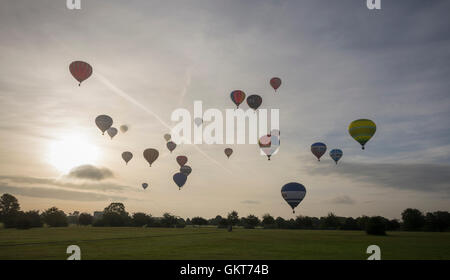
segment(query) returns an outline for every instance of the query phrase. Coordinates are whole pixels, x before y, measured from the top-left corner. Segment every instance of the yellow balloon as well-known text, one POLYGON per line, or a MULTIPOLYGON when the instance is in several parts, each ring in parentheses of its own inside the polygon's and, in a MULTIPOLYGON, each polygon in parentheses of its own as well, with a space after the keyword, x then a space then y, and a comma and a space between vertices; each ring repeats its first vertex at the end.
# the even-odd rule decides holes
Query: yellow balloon
POLYGON ((355 140, 361 144, 363 151, 365 147, 365 145, 372 137, 375 134, 376 130, 376 124, 372 121, 368 119, 359 119, 354 121, 350 124, 348 129, 350 134, 355 140))

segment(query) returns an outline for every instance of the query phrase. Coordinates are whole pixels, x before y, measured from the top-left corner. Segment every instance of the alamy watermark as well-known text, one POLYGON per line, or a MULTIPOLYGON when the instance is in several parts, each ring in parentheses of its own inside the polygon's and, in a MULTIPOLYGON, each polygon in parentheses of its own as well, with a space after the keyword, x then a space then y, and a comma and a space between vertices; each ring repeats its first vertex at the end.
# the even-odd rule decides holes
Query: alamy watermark
POLYGON ((74 10, 74 9, 79 10, 81 9, 81 0, 66 0, 66 5, 67 9, 74 10))
POLYGON ((67 247, 66 252, 67 254, 71 254, 70 255, 67 259, 68 260, 81 260, 81 250, 79 246, 75 245, 71 245, 67 247))
POLYGON ((373 10, 375 9, 380 10, 381 8, 381 0, 367 0, 366 4, 368 9, 373 10))
POLYGON ((170 118, 174 122, 178 122, 171 130, 172 141, 179 144, 258 144, 259 139, 264 136, 271 135, 274 130, 279 134, 279 109, 270 109, 270 115, 268 109, 260 109, 256 110, 250 109, 245 110, 241 109, 225 109, 225 117, 220 109, 208 108, 204 113, 202 101, 194 101, 194 111, 193 117, 189 110, 183 108, 179 108, 173 111, 170 118), (268 123, 269 114, 270 116, 270 128, 269 130, 268 123), (198 122, 193 120, 202 119, 198 122))

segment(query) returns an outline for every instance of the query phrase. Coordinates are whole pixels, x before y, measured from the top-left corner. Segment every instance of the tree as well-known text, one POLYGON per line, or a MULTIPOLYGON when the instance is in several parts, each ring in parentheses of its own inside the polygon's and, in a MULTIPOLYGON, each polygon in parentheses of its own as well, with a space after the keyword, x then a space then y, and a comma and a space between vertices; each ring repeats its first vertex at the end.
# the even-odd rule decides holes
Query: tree
POLYGON ((425 229, 428 231, 440 231, 442 232, 447 230, 450 226, 450 213, 445 211, 436 211, 438 212, 431 213, 427 213, 425 217, 425 229))
POLYGON ((312 229, 313 227, 313 222, 312 218, 305 216, 297 216, 295 220, 295 228, 300 229, 312 229))
POLYGON ((228 213, 227 220, 228 221, 229 231, 231 231, 233 226, 237 224, 239 221, 239 217, 237 212, 233 210, 232 212, 228 213))
POLYGON ((192 217, 191 223, 194 225, 202 226, 203 225, 207 225, 208 223, 209 222, 205 219, 201 217, 194 217, 193 219, 192 217))
POLYGON ((116 213, 120 215, 124 215, 124 214, 128 215, 129 214, 125 211, 125 207, 123 203, 114 202, 112 203, 104 209, 104 214, 107 213, 116 213))
POLYGON ((369 219, 369 217, 364 215, 363 216, 356 218, 356 221, 358 225, 358 228, 361 230, 365 230, 366 228, 367 223, 369 219))
POLYGON ((277 217, 275 220, 275 222, 278 228, 283 229, 284 229, 288 228, 288 224, 285 219, 284 219, 281 217, 277 217))
POLYGON ((78 223, 85 226, 90 225, 93 223, 93 216, 87 213, 81 213, 78 217, 78 223))
POLYGON ((20 210, 20 206, 18 200, 13 196, 9 194, 3 194, 0 199, 0 222, 3 222, 6 228, 10 228, 15 226, 15 222, 20 210))
POLYGON ((177 217, 176 222, 176 223, 175 227, 178 228, 185 228, 186 226, 186 222, 183 218, 177 217))
POLYGON ((208 224, 217 226, 218 224, 219 226, 220 221, 223 219, 222 216, 218 215, 216 217, 209 220, 208 223, 208 224))
POLYGON ((129 216, 128 212, 126 212, 125 207, 122 203, 121 203, 116 202, 112 203, 104 209, 103 215, 101 223, 105 226, 119 227, 123 226, 127 226, 131 224, 131 219, 129 216))
POLYGON ((73 213, 69 213, 68 217, 67 217, 69 225, 70 224, 78 224, 79 222, 79 211, 74 211, 73 213))
POLYGON ((340 227, 340 223, 338 218, 334 213, 330 213, 326 216, 328 217, 321 218, 322 222, 322 227, 326 229, 337 229, 340 227))
POLYGON ((346 218, 344 223, 341 227, 341 229, 346 230, 357 230, 359 229, 358 225, 357 220, 351 217, 347 218, 346 218))
POLYGON ((404 230, 409 231, 415 231, 422 230, 422 229, 425 224, 425 218, 422 212, 417 209, 413 209, 409 208, 402 212, 402 217, 404 230))
POLYGON ((376 216, 368 219, 366 226, 366 233, 370 235, 386 235, 386 225, 384 217, 376 216))
POLYGON ((132 215, 132 225, 136 227, 142 227, 148 225, 149 223, 150 216, 146 214, 141 212, 137 212, 132 215))
POLYGON ((263 215, 261 223, 264 228, 273 228, 275 224, 275 220, 269 213, 263 215))
POLYGON ((161 218, 161 223, 163 227, 175 227, 177 223, 177 217, 174 216, 169 213, 164 213, 162 219, 161 218))
POLYGON ((228 226, 228 220, 226 219, 221 219, 218 224, 218 226, 217 224, 218 228, 227 228, 228 226))
POLYGON ((66 214, 61 210, 55 207, 51 207, 44 212, 42 214, 42 218, 45 223, 49 226, 52 227, 64 227, 68 226, 68 223, 66 214))
POLYGON ((259 225, 260 223, 260 222, 259 218, 254 215, 250 215, 245 218, 244 219, 244 227, 248 229, 253 229, 259 225))
POLYGON ((393 220, 388 220, 387 224, 387 228, 385 228, 389 231, 395 231, 400 229, 400 224, 398 220, 396 219, 391 219, 393 220))
POLYGON ((39 211, 30 211, 24 212, 20 211, 17 216, 15 223, 16 228, 21 229, 27 229, 35 227, 42 227, 43 225, 41 218, 39 214, 39 211))

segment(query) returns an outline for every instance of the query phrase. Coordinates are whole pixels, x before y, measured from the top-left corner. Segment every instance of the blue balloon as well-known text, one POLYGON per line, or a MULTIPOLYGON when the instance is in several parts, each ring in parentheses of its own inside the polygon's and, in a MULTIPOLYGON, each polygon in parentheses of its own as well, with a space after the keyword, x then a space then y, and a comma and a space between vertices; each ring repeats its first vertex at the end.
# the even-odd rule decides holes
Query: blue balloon
POLYGON ((339 149, 334 149, 330 151, 330 157, 334 160, 336 164, 343 155, 343 151, 339 149))
POLYGON ((286 184, 281 188, 281 192, 282 196, 285 200, 291 207, 293 209, 293 213, 296 213, 295 212, 294 208, 297 207, 304 198, 306 194, 306 190, 304 186, 302 184, 294 182, 293 182, 286 184))
POLYGON ((173 175, 173 179, 175 183, 176 183, 180 190, 182 188, 185 183, 187 179, 187 176, 185 174, 181 173, 177 173, 173 175))

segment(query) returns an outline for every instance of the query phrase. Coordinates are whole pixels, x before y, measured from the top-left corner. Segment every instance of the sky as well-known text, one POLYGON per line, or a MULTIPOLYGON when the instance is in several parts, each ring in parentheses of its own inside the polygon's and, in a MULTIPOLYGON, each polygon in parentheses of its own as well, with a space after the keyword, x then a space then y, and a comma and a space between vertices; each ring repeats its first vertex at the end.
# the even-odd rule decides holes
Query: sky
POLYGON ((81 0, 81 10, 68 10, 64 0, 0 1, 0 194, 9 193, 17 197, 23 210, 42 210, 55 206, 69 212, 91 212, 101 210, 112 202, 123 202, 128 212, 146 212, 158 217, 167 212, 182 217, 202 216, 209 218, 236 210, 240 216, 270 214, 287 218, 296 217, 280 194, 281 187, 288 182, 301 182, 307 189, 306 197, 296 209, 296 215, 323 216, 331 212, 341 216, 379 215, 397 219, 405 208, 417 208, 424 212, 450 209, 450 78, 450 34, 449 1, 382 1, 382 10, 369 10, 362 0, 324 1, 255 1, 157 1, 81 0), (268 161, 261 155, 257 145, 180 144, 171 155, 162 136, 178 123, 170 120, 172 112, 181 107, 192 112, 194 100, 203 101, 203 110, 214 108, 223 111, 234 108, 229 92, 236 89, 262 96, 264 109, 280 109, 281 150, 268 161), (347 129, 352 120, 367 117, 377 123, 377 131, 364 150, 349 135, 347 129), (110 139, 95 126, 95 116, 105 114, 113 118, 115 128, 125 123, 130 129, 110 139), (179 168, 175 159, 177 155, 186 155, 193 170, 185 186, 180 191, 171 179, 179 168), (310 145, 318 141, 326 143, 329 149, 340 148, 345 153, 337 166, 326 153, 319 163, 310 152, 310 145), (67 68, 74 60, 87 61, 93 68, 93 75, 79 87, 67 68), (157 161, 150 168, 141 154, 145 148, 156 148, 161 152, 157 161), (276 94, 270 86, 269 79, 279 76, 283 82, 276 94), (126 166, 120 156, 126 149, 135 155, 126 166), (222 151, 230 146, 235 151, 229 160, 222 151), (144 181, 150 185, 145 191, 141 186, 144 181))

